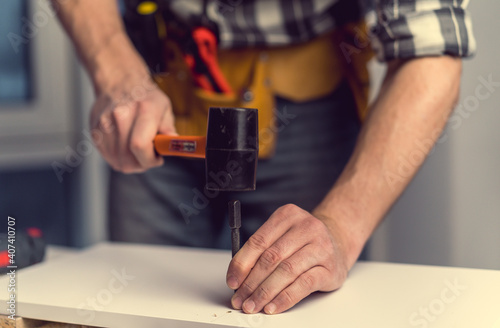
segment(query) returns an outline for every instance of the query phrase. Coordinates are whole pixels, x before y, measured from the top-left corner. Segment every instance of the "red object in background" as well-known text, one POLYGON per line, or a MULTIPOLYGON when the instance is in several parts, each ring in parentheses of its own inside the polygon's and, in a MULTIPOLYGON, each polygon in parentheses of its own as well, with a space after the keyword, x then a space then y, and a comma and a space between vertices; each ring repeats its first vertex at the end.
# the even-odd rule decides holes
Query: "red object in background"
POLYGON ((37 238, 41 238, 43 234, 42 235, 42 231, 38 228, 34 227, 31 227, 27 229, 27 234, 32 237, 37 238))
POLYGON ((207 91, 214 92, 216 92, 215 91, 208 77, 202 74, 198 73, 195 72, 195 60, 194 56, 190 54, 186 54, 183 59, 187 62, 186 63, 190 69, 194 80, 197 86, 198 86, 207 91))
POLYGON ((8 255, 9 255, 7 250, 0 252, 0 267, 7 267, 9 264, 9 259, 10 259, 8 255))
POLYGON ((43 232, 38 228, 34 227, 30 227, 25 230, 16 230, 14 234, 0 233, 0 273, 5 273, 12 269, 7 266, 13 266, 19 269, 23 268, 42 261, 44 257, 45 253, 46 244, 43 238, 43 232))
POLYGON ((232 90, 229 84, 225 78, 218 64, 217 51, 217 39, 212 31, 205 27, 197 27, 192 32, 192 37, 196 45, 198 56, 202 63, 196 63, 197 58, 191 54, 186 54, 184 57, 186 63, 191 70, 195 81, 197 85, 205 90, 213 92, 216 91, 226 94, 231 94, 232 90), (202 64, 206 70, 205 72, 199 72, 196 70, 197 64, 202 64))

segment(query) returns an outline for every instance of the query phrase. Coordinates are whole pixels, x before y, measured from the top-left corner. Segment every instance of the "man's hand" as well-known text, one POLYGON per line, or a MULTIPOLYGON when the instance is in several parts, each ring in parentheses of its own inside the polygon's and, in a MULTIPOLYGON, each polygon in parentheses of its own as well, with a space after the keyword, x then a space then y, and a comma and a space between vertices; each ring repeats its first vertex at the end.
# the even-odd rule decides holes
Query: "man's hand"
POLYGON ((73 1, 51 0, 64 28, 73 41, 93 83, 97 99, 92 110, 90 124, 94 141, 103 156, 114 169, 127 173, 141 172, 162 164, 164 159, 155 155, 153 145, 154 136, 158 133, 176 135, 172 110, 168 97, 162 93, 151 79, 146 64, 135 49, 125 31, 118 8, 117 1, 87 0, 83 1, 73 1))
POLYGON ((249 239, 230 263, 227 274, 227 283, 230 288, 237 290, 231 301, 234 309, 241 309, 248 314, 263 311, 268 314, 280 313, 288 309, 313 292, 318 291, 331 291, 340 288, 347 276, 348 268, 340 231, 332 231, 319 219, 295 205, 285 205, 274 212, 271 216, 249 239))
POLYGON ((114 169, 126 173, 135 173, 144 171, 163 164, 163 158, 155 154, 153 146, 153 139, 157 133, 172 135, 176 135, 174 124, 174 119, 169 98, 148 78, 137 79, 136 85, 125 80, 110 91, 104 91, 97 95, 97 99, 92 109, 90 121, 94 142, 104 158, 114 169))
POLYGON ((348 163, 334 186, 314 211, 315 217, 292 204, 279 208, 250 239, 234 257, 228 269, 227 283, 230 288, 238 289, 232 300, 233 307, 252 314, 263 310, 269 314, 283 312, 314 291, 331 291, 340 287, 346 278, 348 270, 353 266, 364 245, 384 216, 416 172, 441 132, 458 96, 460 82, 461 62, 458 58, 443 56, 391 62, 382 88, 363 126, 354 151, 348 163), (413 166, 403 176, 400 169, 405 161, 412 161, 413 166), (417 150, 419 160, 415 161, 417 150))

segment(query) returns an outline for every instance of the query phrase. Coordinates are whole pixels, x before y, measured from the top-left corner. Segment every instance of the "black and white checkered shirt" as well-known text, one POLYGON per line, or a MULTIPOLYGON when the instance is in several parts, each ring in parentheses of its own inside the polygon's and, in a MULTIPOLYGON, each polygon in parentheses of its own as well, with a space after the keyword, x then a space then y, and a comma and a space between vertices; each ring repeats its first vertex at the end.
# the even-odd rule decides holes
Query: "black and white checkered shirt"
MULTIPOLYGON (((207 17, 218 25, 221 47, 228 48, 262 46, 277 46, 303 42, 334 29, 344 23, 356 20, 366 15, 371 26, 371 41, 380 61, 386 61, 397 58, 406 58, 447 54, 455 56, 466 57, 470 56, 475 52, 476 46, 469 14, 466 9, 469 0, 254 0, 207 0, 207 17)), ((171 8, 178 16, 201 15, 203 0, 170 0, 171 8)))

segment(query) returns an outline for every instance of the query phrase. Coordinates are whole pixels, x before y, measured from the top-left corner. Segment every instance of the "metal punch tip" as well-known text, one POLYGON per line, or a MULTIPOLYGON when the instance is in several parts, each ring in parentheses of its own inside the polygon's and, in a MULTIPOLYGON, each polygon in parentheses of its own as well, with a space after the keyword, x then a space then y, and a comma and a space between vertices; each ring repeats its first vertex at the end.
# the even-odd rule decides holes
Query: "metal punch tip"
POLYGON ((231 236, 232 254, 233 258, 240 248, 240 233, 239 229, 241 226, 241 206, 239 200, 233 200, 228 203, 229 220, 229 224, 231 231, 231 236))

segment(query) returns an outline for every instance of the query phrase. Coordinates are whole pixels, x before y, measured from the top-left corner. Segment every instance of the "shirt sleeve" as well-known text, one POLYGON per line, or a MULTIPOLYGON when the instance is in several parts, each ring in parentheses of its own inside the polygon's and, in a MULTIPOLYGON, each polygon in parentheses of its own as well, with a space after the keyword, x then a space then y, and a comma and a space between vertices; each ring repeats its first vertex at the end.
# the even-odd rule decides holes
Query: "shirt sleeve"
POLYGON ((425 56, 451 55, 461 57, 470 57, 476 52, 476 44, 472 29, 472 24, 467 10, 468 0, 378 0, 375 8, 377 21, 372 30, 372 44, 379 60, 384 61, 425 56))

